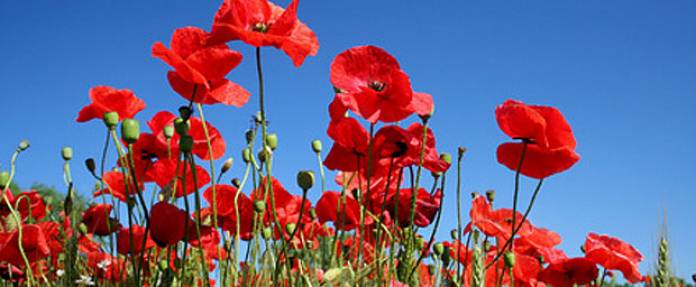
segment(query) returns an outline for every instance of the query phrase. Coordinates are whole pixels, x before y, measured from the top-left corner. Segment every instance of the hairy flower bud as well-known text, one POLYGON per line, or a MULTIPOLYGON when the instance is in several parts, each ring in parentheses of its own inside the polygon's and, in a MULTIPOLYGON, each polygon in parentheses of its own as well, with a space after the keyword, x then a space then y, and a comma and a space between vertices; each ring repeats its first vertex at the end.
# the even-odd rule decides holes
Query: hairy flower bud
POLYGON ((457 240, 459 238, 458 234, 458 230, 456 229, 452 229, 450 233, 451 237, 453 240, 457 240))
POLYGON ((140 135, 140 126, 138 121, 133 119, 124 119, 121 125, 121 137, 126 143, 131 144, 135 143, 138 139, 140 135))
POLYGON ((273 234, 273 230, 269 227, 267 227, 263 229, 262 236, 265 240, 267 240, 271 239, 273 234))
POLYGON ((119 116, 117 112, 108 112, 103 115, 103 120, 106 126, 110 129, 114 128, 118 125, 119 119, 120 121, 119 116))
POLYGON ((267 147, 258 152, 257 156, 260 162, 263 163, 270 158, 270 156, 272 153, 272 151, 267 147))
POLYGON ((311 142, 311 144, 312 150, 316 153, 320 153, 322 150, 322 142, 320 140, 316 139, 311 142))
POLYGON ((294 234, 294 231, 295 233, 297 227, 295 223, 288 223, 285 227, 286 232, 289 234, 294 234))
POLYGON ((63 147, 61 150, 61 155, 64 160, 67 161, 71 160, 73 157, 73 151, 71 147, 63 147))
POLYGON ((93 158, 89 158, 85 160, 85 165, 89 172, 93 174, 95 174, 96 170, 96 166, 95 162, 93 158))
POLYGON ((494 202, 495 198, 495 190, 487 190, 486 193, 486 197, 489 202, 494 202))
POLYGON ((264 201, 260 200, 255 200, 253 204, 254 208, 254 211, 259 214, 264 212, 265 210, 266 205, 264 201))
POLYGON ((221 168, 221 173, 224 173, 228 171, 233 165, 233 158, 230 157, 224 162, 221 168))
POLYGON ((452 164, 452 158, 451 154, 447 153, 443 153, 441 154, 440 155, 440 159, 444 161, 448 164, 452 164))
POLYGON ((251 160, 251 152, 249 148, 246 148, 242 150, 242 158, 244 162, 248 164, 251 160))
POLYGON ((275 150, 278 146, 278 138, 277 134, 273 133, 269 133, 271 134, 267 134, 265 141, 267 146, 272 150, 275 150))
POLYGON ((234 187, 239 188, 241 184, 239 178, 233 178, 231 181, 231 183, 234 187))
POLYGON ((513 252, 509 251, 504 254, 504 262, 506 267, 509 268, 513 268, 515 264, 515 256, 513 252))
POLYGON ((251 144, 253 142, 255 135, 255 131, 251 129, 250 129, 245 132, 245 136, 246 142, 247 144, 251 144))
POLYGON ((439 242, 433 245, 433 251, 437 256, 441 256, 444 252, 445 247, 443 243, 439 242))
POLYGON ((315 177, 313 172, 311 171, 300 171, 297 175, 297 183, 299 187, 306 191, 312 188, 315 182, 315 177))
POLYGON ((193 114, 193 110, 187 106, 182 106, 178 109, 180 117, 185 120, 188 120, 191 116, 193 114))
POLYGON ((459 147, 458 150, 458 159, 461 160, 461 158, 462 158, 464 154, 467 150, 465 147, 459 147))

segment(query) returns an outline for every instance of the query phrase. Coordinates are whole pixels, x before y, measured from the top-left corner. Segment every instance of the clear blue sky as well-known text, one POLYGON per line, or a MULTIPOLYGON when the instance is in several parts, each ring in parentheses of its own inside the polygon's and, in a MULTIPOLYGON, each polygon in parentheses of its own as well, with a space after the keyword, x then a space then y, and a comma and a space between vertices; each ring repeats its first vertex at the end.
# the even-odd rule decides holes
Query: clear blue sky
MULTIPOLYGON (((283 53, 268 48, 264 51, 269 117, 281 143, 274 168, 287 187, 294 187, 295 171, 315 168, 315 159, 309 148, 310 139, 319 138, 330 147, 325 131, 328 120, 327 106, 333 96, 329 80, 329 64, 335 55, 353 45, 378 44, 397 57, 409 75, 416 90, 434 94, 437 112, 432 122, 440 150, 454 153, 460 144, 469 148, 464 165, 464 192, 498 189, 499 205, 510 206, 514 174, 495 162, 495 146, 508 139, 496 128, 494 107, 508 98, 559 107, 574 128, 581 160, 572 170, 549 179, 531 216, 534 223, 559 232, 564 237, 563 249, 575 256, 587 232, 610 233, 636 245, 647 257, 641 269, 652 271, 656 237, 665 213, 668 218, 675 268, 683 277, 696 271, 695 225, 696 183, 696 34, 696 1, 374 1, 370 0, 332 1, 305 0, 300 4, 299 17, 317 33, 321 46, 317 57, 311 57, 297 70, 283 53)), ((185 102, 166 83, 167 66, 149 55, 154 41, 168 41, 173 30, 188 24, 208 29, 220 1, 43 1, 0 1, 0 25, 3 29, 0 44, 0 74, 2 111, 0 153, 3 170, 19 139, 30 138, 33 147, 19 160, 17 181, 25 187, 39 181, 63 189, 60 150, 64 144, 75 147, 74 176, 80 191, 87 192, 94 184, 82 167, 83 159, 98 156, 104 136, 102 123, 76 124, 74 120, 80 108, 88 102, 88 88, 102 84, 131 89, 149 105, 139 117, 143 122, 160 109, 174 110, 185 102)), ((257 107, 255 95, 244 109, 219 106, 208 108, 207 116, 228 140, 228 154, 238 158, 249 119, 257 107)), ((256 93, 252 48, 237 43, 230 45, 245 54, 245 60, 229 77, 256 93)), ((455 225, 453 189, 448 189, 442 236, 455 225)), ((525 181, 525 203, 535 182, 525 181)), ((237 163, 233 172, 241 173, 242 165, 237 163)))

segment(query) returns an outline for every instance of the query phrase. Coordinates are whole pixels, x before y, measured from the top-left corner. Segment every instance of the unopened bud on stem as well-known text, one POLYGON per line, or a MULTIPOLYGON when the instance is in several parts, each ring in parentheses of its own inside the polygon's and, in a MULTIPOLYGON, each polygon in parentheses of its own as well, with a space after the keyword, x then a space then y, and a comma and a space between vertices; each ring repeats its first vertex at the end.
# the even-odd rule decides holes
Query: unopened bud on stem
POLYGON ((67 161, 71 160, 73 157, 73 151, 71 147, 63 147, 61 150, 61 155, 64 160, 67 161))

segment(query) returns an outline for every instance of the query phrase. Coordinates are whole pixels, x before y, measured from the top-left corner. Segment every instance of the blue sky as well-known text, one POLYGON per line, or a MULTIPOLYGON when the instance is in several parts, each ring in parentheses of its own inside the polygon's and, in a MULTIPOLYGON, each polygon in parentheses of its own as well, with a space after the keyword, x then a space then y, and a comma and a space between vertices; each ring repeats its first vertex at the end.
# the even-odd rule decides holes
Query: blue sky
MULTIPOLYGON (((273 169, 280 179, 295 192, 294 176, 297 170, 317 168, 308 142, 317 137, 330 147, 325 131, 328 121, 327 106, 333 97, 328 72, 332 57, 351 46, 370 44, 379 45, 394 55, 411 78, 415 90, 432 93, 437 107, 432 123, 440 150, 455 153, 458 145, 469 148, 464 164, 464 193, 497 189, 498 206, 510 206, 514 174, 495 162, 496 145, 508 139, 497 129, 493 108, 508 98, 559 107, 574 129, 581 161, 571 170, 548 179, 530 219, 536 224, 556 231, 563 236, 562 248, 576 256, 587 232, 609 233, 636 245, 646 257, 642 270, 652 270, 657 234, 666 215, 673 249, 674 265, 679 275, 688 276, 696 265, 696 250, 693 246, 696 193, 694 189, 696 125, 696 1, 369 1, 304 1, 300 4, 299 17, 316 32, 322 48, 298 70, 279 50, 263 49, 269 119, 281 142, 273 169)), ((10 156, 19 140, 29 138, 33 146, 19 159, 17 180, 23 187, 39 181, 63 189, 60 148, 66 144, 75 147, 74 175, 78 188, 85 194, 94 184, 80 163, 99 154, 104 135, 102 123, 75 124, 77 111, 88 102, 88 88, 99 84, 132 89, 149 107, 137 117, 143 122, 159 110, 174 110, 185 101, 171 90, 166 81, 166 65, 150 56, 150 46, 156 41, 168 42, 174 28, 191 25, 209 29, 219 1, 43 1, 0 1, 0 25, 3 29, 0 47, 3 119, 0 123, 0 168, 7 170, 10 156)), ((207 116, 228 140, 228 154, 237 158, 244 143, 243 133, 258 105, 256 96, 242 109, 219 106, 207 107, 207 116)), ((228 76, 255 94, 257 89, 252 49, 238 42, 230 45, 244 54, 246 60, 228 76)), ((455 226, 454 191, 449 185, 441 239, 455 226)), ((535 182, 525 179, 522 203, 526 203, 535 182)), ((240 177, 243 167, 238 163, 233 170, 240 177)))

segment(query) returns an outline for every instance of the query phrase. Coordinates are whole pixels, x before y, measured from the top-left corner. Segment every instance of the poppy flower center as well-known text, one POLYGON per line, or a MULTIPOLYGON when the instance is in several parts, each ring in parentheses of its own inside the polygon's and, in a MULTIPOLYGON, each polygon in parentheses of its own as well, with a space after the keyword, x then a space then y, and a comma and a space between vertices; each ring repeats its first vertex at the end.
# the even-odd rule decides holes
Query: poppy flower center
POLYGON ((253 25, 252 30, 256 32, 265 33, 268 31, 269 25, 268 25, 265 23, 259 22, 253 25))
POLYGON ((373 81, 368 84, 368 85, 370 88, 378 92, 380 92, 384 90, 386 86, 386 84, 382 82, 378 81, 373 81))

